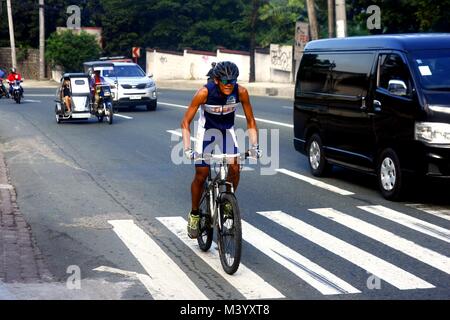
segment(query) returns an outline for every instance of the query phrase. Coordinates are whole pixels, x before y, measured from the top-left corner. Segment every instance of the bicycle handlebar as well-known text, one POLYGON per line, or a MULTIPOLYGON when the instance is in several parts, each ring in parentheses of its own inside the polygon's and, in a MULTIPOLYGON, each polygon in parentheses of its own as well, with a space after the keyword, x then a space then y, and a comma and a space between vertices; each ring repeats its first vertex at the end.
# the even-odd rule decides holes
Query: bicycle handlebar
POLYGON ((212 159, 219 160, 224 160, 230 158, 234 158, 239 157, 240 159, 244 159, 244 160, 248 158, 255 159, 255 160, 258 158, 252 157, 251 158, 248 151, 244 153, 234 154, 217 154, 205 153, 201 156, 193 159, 195 161, 203 161, 212 159))

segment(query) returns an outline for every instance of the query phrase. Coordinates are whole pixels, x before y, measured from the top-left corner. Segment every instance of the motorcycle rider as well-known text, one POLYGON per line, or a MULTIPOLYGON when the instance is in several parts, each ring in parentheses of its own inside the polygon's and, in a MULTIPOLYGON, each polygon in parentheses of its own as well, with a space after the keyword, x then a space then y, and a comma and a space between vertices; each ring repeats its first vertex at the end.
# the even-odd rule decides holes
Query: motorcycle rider
POLYGON ((94 68, 94 73, 90 81, 90 86, 94 104, 94 110, 96 110, 98 106, 99 96, 98 92, 97 94, 96 86, 105 82, 105 80, 100 74, 100 69, 94 68))
POLYGON ((7 96, 5 97, 9 98, 9 94, 8 91, 5 86, 3 82, 5 77, 6 73, 4 70, 0 68, 0 97, 3 96, 7 96))
MULTIPOLYGON (((15 67, 13 67, 10 69, 10 73, 8 76, 7 80, 10 86, 9 89, 9 93, 12 98, 13 90, 13 84, 15 80, 22 82, 22 78, 19 72, 18 74, 17 71, 15 67)), ((21 96, 23 99, 23 95, 24 91, 21 85, 20 86, 20 90, 21 96)))
POLYGON ((208 83, 214 81, 213 71, 216 65, 216 62, 212 62, 211 64, 211 68, 208 72, 206 76, 208 77, 207 80, 208 83))

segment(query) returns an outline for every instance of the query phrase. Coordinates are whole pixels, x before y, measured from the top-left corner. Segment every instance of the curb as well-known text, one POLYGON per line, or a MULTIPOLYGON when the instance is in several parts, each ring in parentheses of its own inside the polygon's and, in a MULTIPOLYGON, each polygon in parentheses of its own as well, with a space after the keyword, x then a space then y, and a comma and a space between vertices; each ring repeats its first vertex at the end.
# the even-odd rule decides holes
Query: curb
MULTIPOLYGON (((37 245, 30 226, 25 220, 16 202, 17 196, 16 191, 10 180, 7 167, 1 149, 0 150, 0 283, 35 283, 48 282, 52 280, 51 274, 45 265, 43 256, 37 245)), ((3 290, 0 300, 5 292, 3 290)))

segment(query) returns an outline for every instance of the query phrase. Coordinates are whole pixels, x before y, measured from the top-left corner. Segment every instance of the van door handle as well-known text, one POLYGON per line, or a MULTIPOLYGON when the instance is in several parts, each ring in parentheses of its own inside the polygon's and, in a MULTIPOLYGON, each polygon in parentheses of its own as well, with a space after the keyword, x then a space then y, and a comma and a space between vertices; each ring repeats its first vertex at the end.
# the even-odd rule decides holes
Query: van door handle
POLYGON ((364 110, 363 111, 367 110, 367 107, 365 101, 365 97, 362 97, 361 100, 361 105, 360 110, 364 110))
POLYGON ((380 101, 376 100, 374 100, 373 103, 373 108, 375 112, 379 112, 381 111, 381 107, 382 105, 380 101))

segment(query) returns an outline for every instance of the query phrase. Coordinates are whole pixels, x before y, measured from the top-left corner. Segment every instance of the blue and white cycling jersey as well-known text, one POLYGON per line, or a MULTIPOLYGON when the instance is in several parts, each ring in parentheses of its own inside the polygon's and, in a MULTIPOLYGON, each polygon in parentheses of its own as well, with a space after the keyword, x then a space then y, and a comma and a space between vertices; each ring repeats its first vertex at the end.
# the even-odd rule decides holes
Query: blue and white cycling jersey
POLYGON ((220 145, 221 152, 227 154, 239 154, 237 141, 234 129, 235 113, 236 109, 240 103, 238 88, 238 84, 234 85, 233 92, 229 95, 224 95, 215 83, 211 82, 205 85, 208 90, 208 96, 205 104, 201 105, 198 125, 197 130, 197 141, 195 149, 198 153, 202 154, 209 145, 214 142, 220 145), (217 133, 221 133, 224 139, 217 139, 217 133))

